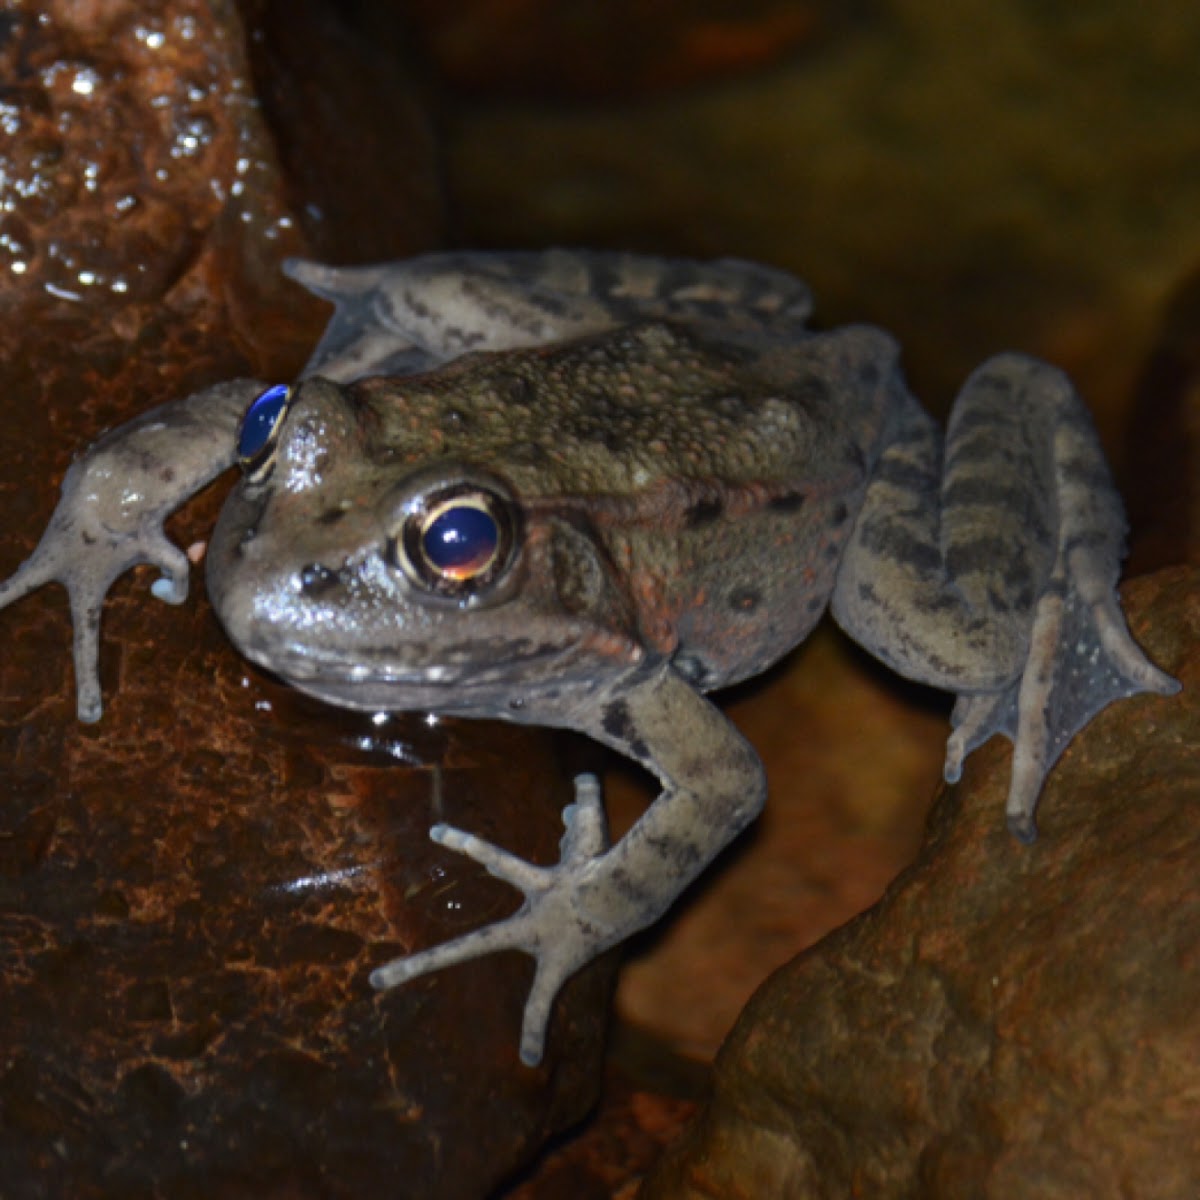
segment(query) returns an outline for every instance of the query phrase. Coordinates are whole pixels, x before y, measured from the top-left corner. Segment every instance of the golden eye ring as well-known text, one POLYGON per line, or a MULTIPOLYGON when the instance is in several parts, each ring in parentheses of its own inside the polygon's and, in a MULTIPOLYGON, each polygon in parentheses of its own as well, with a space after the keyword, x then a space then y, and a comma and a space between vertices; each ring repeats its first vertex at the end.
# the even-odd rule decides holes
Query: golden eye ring
POLYGON ((515 521, 511 505, 506 498, 475 483, 465 482, 438 489, 420 498, 406 513, 397 550, 403 557, 402 565, 419 584, 435 594, 466 599, 490 587, 504 572, 512 558, 515 542, 515 521))

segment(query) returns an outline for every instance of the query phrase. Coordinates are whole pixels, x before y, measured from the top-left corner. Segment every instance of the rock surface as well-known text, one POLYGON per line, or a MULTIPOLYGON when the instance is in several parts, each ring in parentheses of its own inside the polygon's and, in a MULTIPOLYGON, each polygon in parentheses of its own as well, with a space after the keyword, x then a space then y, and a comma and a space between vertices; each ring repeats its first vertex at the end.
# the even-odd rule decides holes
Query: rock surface
POLYGON ((1200 1193, 1200 838, 1200 572, 1181 567, 1132 582, 1124 591, 1132 628, 1155 660, 1179 677, 1185 690, 1172 698, 1140 697, 1109 708, 1074 742, 1052 775, 1040 809, 1041 839, 1025 849, 1007 837, 1002 818, 1009 752, 995 743, 975 755, 961 785, 944 793, 934 810, 927 847, 878 905, 778 972, 754 997, 717 1060, 714 1099, 641 1191, 645 1200, 837 1197, 995 1198, 1189 1200, 1200 1193))

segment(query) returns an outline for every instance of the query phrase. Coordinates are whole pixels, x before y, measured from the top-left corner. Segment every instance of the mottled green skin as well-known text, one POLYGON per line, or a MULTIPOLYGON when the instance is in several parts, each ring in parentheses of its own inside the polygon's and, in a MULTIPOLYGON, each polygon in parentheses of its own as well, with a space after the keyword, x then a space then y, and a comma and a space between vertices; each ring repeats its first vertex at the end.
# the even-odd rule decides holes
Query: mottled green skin
POLYGON ((417 467, 439 460, 487 467, 509 483, 530 525, 560 539, 555 561, 561 604, 570 612, 587 604, 589 575, 602 570, 611 589, 608 612, 590 604, 596 623, 674 660, 697 685, 714 688, 758 672, 803 638, 829 601, 837 562, 862 497, 887 408, 874 356, 866 381, 850 377, 859 367, 854 348, 881 335, 864 333, 792 342, 761 356, 674 325, 646 322, 545 350, 467 356, 432 374, 405 380, 370 379, 351 386, 350 399, 370 412, 361 416, 362 456, 380 467, 355 471, 386 489, 402 462, 417 467), (583 528, 596 545, 570 551, 583 528))

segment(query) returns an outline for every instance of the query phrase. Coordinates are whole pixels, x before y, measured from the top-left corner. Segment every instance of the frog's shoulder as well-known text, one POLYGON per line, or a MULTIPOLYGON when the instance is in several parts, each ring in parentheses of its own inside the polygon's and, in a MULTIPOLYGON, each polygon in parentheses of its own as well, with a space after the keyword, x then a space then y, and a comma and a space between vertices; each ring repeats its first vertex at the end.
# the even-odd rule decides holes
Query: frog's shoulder
POLYGON ((363 267, 334 267, 293 259, 284 267, 291 277, 335 305, 334 314, 305 371, 345 382, 368 375, 409 374, 433 369, 469 351, 538 346, 600 332, 639 320, 664 319, 721 331, 725 338, 796 337, 812 309, 808 286, 785 271, 731 258, 708 261, 645 256, 614 252, 553 249, 545 251, 443 253, 363 267))

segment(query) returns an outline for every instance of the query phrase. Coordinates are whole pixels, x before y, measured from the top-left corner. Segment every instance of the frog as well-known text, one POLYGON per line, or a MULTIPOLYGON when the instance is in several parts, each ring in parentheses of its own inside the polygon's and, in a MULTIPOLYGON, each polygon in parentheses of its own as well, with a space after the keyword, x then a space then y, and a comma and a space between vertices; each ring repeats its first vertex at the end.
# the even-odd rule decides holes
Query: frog
POLYGON ((158 568, 151 592, 169 604, 187 598, 189 559, 163 533, 163 519, 222 472, 241 468, 206 547, 206 586, 217 616, 240 654, 297 689, 332 705, 376 714, 406 711, 531 723, 579 731, 647 768, 662 790, 623 837, 610 839, 597 777, 577 776, 555 864, 535 864, 464 829, 437 822, 428 836, 515 888, 523 899, 512 916, 375 966, 368 981, 381 992, 496 951, 521 951, 536 962, 522 1015, 518 1055, 530 1067, 542 1061, 555 997, 575 972, 657 920, 762 809, 768 787, 761 759, 708 694, 760 674, 802 642, 827 610, 848 636, 903 677, 955 694, 943 776, 957 782, 966 755, 997 733, 1014 743, 1006 818, 1018 840, 1031 841, 1043 781, 1075 734, 1107 705, 1138 693, 1172 694, 1179 685, 1147 658, 1129 633, 1116 591, 1127 526, 1090 414, 1063 371, 1024 353, 994 355, 964 381, 944 431, 909 392, 895 339, 869 324, 813 330, 809 289, 789 272, 736 259, 704 261, 598 251, 444 252, 359 268, 290 261, 288 274, 335 309, 311 359, 292 382, 232 379, 170 401, 105 434, 66 471, 59 503, 36 550, 0 588, 0 609, 52 581, 68 589, 79 720, 102 718, 98 662, 102 605, 113 580, 139 562, 158 568))

